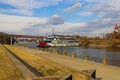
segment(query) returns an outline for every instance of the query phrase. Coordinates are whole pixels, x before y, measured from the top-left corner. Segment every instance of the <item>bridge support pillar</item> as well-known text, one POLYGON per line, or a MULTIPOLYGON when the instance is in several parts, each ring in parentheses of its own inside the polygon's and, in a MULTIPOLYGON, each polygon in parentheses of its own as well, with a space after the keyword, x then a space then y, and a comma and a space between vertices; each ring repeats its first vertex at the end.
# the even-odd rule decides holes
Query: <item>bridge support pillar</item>
POLYGON ((39 39, 36 39, 36 42, 39 43, 39 39))
POLYGON ((12 43, 13 41, 12 35, 10 38, 10 45, 14 44, 12 43))
POLYGON ((16 37, 16 43, 19 43, 19 39, 20 38, 16 37))

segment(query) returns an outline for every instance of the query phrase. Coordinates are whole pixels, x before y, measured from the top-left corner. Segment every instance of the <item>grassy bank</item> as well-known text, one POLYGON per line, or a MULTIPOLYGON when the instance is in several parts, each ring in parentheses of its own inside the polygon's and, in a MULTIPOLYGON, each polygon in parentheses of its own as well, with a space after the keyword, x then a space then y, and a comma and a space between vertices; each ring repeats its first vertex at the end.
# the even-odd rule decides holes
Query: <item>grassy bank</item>
POLYGON ((73 75, 73 80, 79 80, 77 79, 85 80, 89 80, 89 76, 86 75, 75 71, 69 69, 63 66, 61 66, 57 64, 51 62, 45 59, 29 53, 30 52, 26 52, 17 48, 13 47, 14 46, 5 45, 5 47, 6 47, 10 50, 16 55, 27 63, 35 69, 42 74, 43 77, 48 76, 58 76, 63 77, 68 74, 72 73, 73 75))
POLYGON ((107 47, 120 47, 120 40, 116 39, 107 40, 97 39, 99 40, 95 39, 97 40, 89 40, 89 42, 88 46, 97 47, 104 47, 102 48, 107 47))
POLYGON ((7 55, 3 49, 2 48, 0 44, 0 80, 23 80, 22 76, 21 75, 17 69, 16 68, 14 64, 11 60, 7 55))
POLYGON ((81 46, 87 46, 85 47, 89 46, 94 47, 99 47, 103 48, 108 47, 120 47, 120 39, 113 39, 115 38, 111 39, 105 39, 104 37, 104 39, 97 37, 95 38, 83 37, 78 36, 73 38, 79 41, 81 46))

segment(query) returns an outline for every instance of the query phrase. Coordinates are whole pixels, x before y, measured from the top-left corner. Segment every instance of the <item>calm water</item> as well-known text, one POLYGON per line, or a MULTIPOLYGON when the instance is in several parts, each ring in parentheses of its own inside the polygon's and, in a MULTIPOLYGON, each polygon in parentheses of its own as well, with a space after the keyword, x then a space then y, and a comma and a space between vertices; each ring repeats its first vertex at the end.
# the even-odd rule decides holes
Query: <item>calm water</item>
MULTIPOLYGON (((57 50, 61 53, 65 52, 64 51, 68 52, 66 53, 71 56, 74 51, 76 53, 78 58, 84 59, 84 58, 87 54, 89 56, 91 61, 99 62, 102 63, 102 60, 105 56, 108 60, 108 64, 116 66, 119 66, 120 68, 120 48, 112 48, 104 49, 96 48, 92 48, 88 47, 90 48, 76 47, 51 47, 48 49, 53 49, 53 51, 57 51, 57 50)), ((39 44, 35 43, 20 43, 28 46, 34 46, 35 47, 39 44)))

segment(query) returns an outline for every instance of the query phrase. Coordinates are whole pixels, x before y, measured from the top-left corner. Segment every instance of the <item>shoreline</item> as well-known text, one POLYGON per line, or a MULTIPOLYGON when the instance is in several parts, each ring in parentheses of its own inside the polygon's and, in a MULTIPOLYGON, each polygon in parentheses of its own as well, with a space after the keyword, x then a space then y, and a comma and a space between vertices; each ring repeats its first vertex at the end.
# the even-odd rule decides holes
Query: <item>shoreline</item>
POLYGON ((112 80, 116 79, 118 80, 120 78, 119 76, 120 72, 119 74, 120 67, 119 67, 108 65, 103 64, 90 61, 88 61, 80 59, 67 56, 63 55, 59 55, 54 53, 52 55, 51 51, 50 53, 45 51, 43 51, 36 49, 29 48, 20 46, 17 46, 17 48, 19 48, 29 52, 32 54, 36 55, 51 61, 56 63, 57 64, 67 67, 72 69, 80 71, 79 70, 95 69, 96 69, 97 73, 96 76, 97 78, 101 78, 103 80, 112 80), (73 64, 75 65, 70 65, 73 64), (112 76, 115 75, 117 76, 112 76), (104 70, 104 74, 103 72, 104 70))
POLYGON ((99 45, 93 44, 89 44, 88 47, 92 47, 99 48, 120 48, 120 45, 115 45, 117 46, 113 47, 110 45, 99 45))

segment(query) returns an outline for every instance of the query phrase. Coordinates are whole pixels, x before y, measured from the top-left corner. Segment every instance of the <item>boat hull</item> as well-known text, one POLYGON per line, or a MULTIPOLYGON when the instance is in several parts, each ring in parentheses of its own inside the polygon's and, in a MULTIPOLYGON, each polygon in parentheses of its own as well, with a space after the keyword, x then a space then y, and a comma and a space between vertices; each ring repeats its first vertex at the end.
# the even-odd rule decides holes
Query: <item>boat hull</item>
POLYGON ((58 44, 48 43, 47 45, 55 47, 55 46, 59 46, 57 47, 62 46, 68 47, 75 46, 79 46, 79 43, 75 43, 63 44, 58 44))

